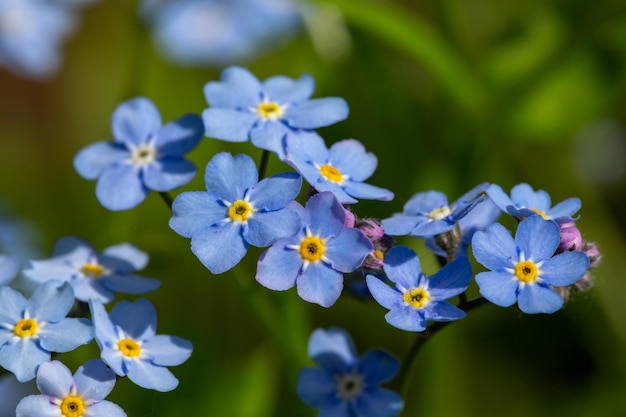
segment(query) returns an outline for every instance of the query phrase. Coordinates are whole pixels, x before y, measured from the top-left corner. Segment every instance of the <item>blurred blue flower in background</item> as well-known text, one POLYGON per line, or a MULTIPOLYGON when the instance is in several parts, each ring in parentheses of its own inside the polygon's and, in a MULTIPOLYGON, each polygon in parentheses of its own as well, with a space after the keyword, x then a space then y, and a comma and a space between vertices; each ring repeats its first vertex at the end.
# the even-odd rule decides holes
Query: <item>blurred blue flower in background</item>
POLYGON ((34 380, 24 383, 18 381, 13 374, 0 375, 0 404, 2 405, 0 408, 0 417, 16 417, 16 406, 22 398, 37 392, 37 388, 34 380))
POLYGON ((19 259, 17 257, 9 255, 4 255, 0 254, 0 285, 5 285, 12 281, 17 275, 19 271, 20 267, 19 259))

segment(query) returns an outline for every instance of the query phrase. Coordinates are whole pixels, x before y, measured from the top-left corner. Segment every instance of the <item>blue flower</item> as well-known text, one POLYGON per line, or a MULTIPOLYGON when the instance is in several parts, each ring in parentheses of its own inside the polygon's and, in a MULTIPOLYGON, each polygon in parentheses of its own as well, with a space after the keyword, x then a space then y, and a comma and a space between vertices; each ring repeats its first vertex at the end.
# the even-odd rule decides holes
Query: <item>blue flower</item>
POLYGON ((154 1, 143 1, 141 12, 148 20, 159 53, 171 62, 188 66, 225 66, 251 58, 284 43, 300 27, 300 17, 297 1, 287 0, 169 0, 158 2, 155 6, 154 1))
POLYGON ((364 146, 358 141, 350 139, 337 142, 327 149, 322 138, 312 131, 305 140, 290 133, 286 136, 287 154, 285 161, 304 177, 307 182, 318 191, 331 191, 341 203, 346 204, 356 203, 358 198, 388 201, 393 199, 393 193, 388 190, 370 185, 363 182, 373 174, 377 164, 377 157, 371 153, 366 153, 364 146))
POLYGON ((145 267, 148 261, 148 255, 133 246, 125 243, 109 247, 101 253, 97 253, 92 246, 80 239, 72 237, 66 237, 58 240, 54 248, 50 259, 35 261, 31 261, 31 268, 24 271, 24 275, 33 282, 41 284, 53 279, 65 281, 71 284, 76 299, 86 302, 92 299, 99 300, 105 303, 111 302, 115 297, 115 292, 134 294, 140 294, 158 289, 161 285, 158 280, 135 275, 134 271, 145 267))
POLYGON ((49 281, 36 289, 30 300, 26 300, 22 294, 8 287, 0 287, 0 365, 15 374, 18 380, 22 382, 35 378, 36 370, 41 363, 49 361, 51 357, 50 352, 69 352, 93 339, 93 330, 91 324, 88 320, 80 318, 65 318, 73 304, 74 298, 71 286, 66 283, 62 285, 59 281, 49 281))
POLYGON ((350 336, 344 330, 332 328, 327 331, 320 329, 314 331, 309 339, 308 353, 317 366, 301 370, 298 377, 297 390, 299 397, 310 406, 319 410, 318 417, 392 417, 398 415, 403 407, 403 400, 397 393, 380 387, 381 383, 391 380, 399 370, 399 362, 392 356, 383 350, 370 350, 359 359, 350 336))
POLYGON ((104 399, 112 390, 116 381, 116 375, 101 360, 90 360, 80 367, 73 376, 70 371, 63 363, 56 361, 42 363, 37 373, 37 385, 42 395, 31 395, 21 400, 17 407, 16 412, 16 417, 40 417, 61 416, 72 417, 91 416, 126 417, 125 412, 117 405, 104 399))
POLYGON ((579 280, 585 273, 589 265, 589 258, 581 251, 569 251, 553 256, 560 244, 560 228, 554 221, 545 220, 540 216, 530 216, 519 223, 515 238, 499 223, 492 224, 484 231, 476 232, 472 240, 473 253, 477 261, 491 271, 478 273, 476 279, 481 294, 488 300, 499 306, 507 307, 517 302, 520 309, 526 313, 551 313, 559 310, 565 301, 551 286, 568 286, 579 280))
POLYGON ((300 210, 303 226, 295 236, 280 240, 263 253, 259 259, 256 280, 271 290, 286 290, 296 285, 298 293, 304 300, 329 307, 337 300, 343 290, 343 273, 351 272, 358 268, 372 249, 372 243, 363 233, 353 228, 345 228, 345 211, 331 192, 322 192, 311 197, 304 208, 300 210))
POLYGON ((446 322, 464 318, 467 313, 444 300, 460 294, 466 290, 470 282, 472 275, 471 265, 466 257, 461 257, 449 263, 432 276, 428 277, 422 272, 418 256, 412 250, 404 246, 397 246, 390 250, 385 258, 384 270, 389 280, 396 284, 394 289, 389 286, 376 277, 371 275, 367 277, 368 288, 376 301, 384 307, 390 310, 385 317, 388 323, 397 328, 409 331, 423 331, 426 327, 428 321, 437 321, 446 322))
POLYGON ((281 160, 285 158, 284 141, 285 135, 289 132, 303 140, 310 134, 310 130, 332 124, 345 119, 348 114, 348 107, 344 99, 332 97, 309 100, 315 87, 311 76, 305 75, 296 80, 281 76, 271 77, 262 83, 246 69, 238 67, 230 67, 222 72, 221 81, 207 83, 204 89, 206 99, 210 107, 203 112, 206 136, 233 142, 242 142, 250 140, 254 146, 276 153, 281 160))
POLYGON ((19 75, 36 78, 46 78, 52 76, 57 70, 60 65, 61 45, 72 32, 75 26, 74 16, 69 10, 54 2, 42 0, 0 0, 0 65, 19 75))
POLYGON ((302 180, 297 173, 283 173, 258 181, 258 175, 254 162, 249 156, 242 154, 235 156, 225 152, 215 155, 206 167, 205 180, 207 192, 185 192, 177 196, 172 207, 173 215, 169 223, 171 228, 182 236, 191 238, 192 251, 213 274, 222 273, 232 268, 242 259, 250 245, 261 247, 268 246, 280 239, 292 236, 297 233, 301 226, 299 215, 287 207, 299 193, 302 180))
POLYGON ((96 195, 101 204, 106 208, 112 210, 123 210, 133 208, 144 200, 150 190, 166 192, 186 184, 195 176, 196 170, 195 165, 182 157, 199 143, 203 133, 202 120, 196 115, 188 114, 163 126, 159 112, 152 102, 146 98, 139 97, 127 101, 118 106, 113 114, 111 127, 114 140, 107 142, 97 142, 85 148, 77 154, 74 160, 74 167, 81 176, 87 179, 97 180, 96 195))
POLYGON ((13 374, 5 374, 0 376, 0 404, 3 404, 0 408, 0 417, 16 417, 16 408, 21 399, 38 391, 34 380, 24 383, 18 381, 13 374))
POLYGON ((534 191, 531 186, 525 183, 521 183, 512 188, 510 197, 504 192, 500 186, 492 184, 487 188, 486 193, 501 210, 520 220, 525 217, 538 214, 547 220, 554 220, 558 222, 565 222, 572 221, 575 214, 581 207, 581 201, 577 198, 569 198, 552 207, 550 195, 544 190, 534 191))
POLYGON ((438 235, 452 230, 457 222, 469 213, 482 198, 482 194, 486 187, 487 183, 482 183, 472 189, 450 205, 445 194, 435 191, 431 191, 415 194, 405 205, 401 214, 396 213, 392 217, 382 220, 382 225, 385 233, 396 236, 409 235, 423 238, 438 235))
POLYGON ((18 257, 13 256, 0 254, 0 285, 5 285, 12 281, 15 278, 19 271, 20 266, 18 257))
POLYGON ((105 310, 103 304, 97 301, 90 301, 90 308, 95 329, 95 339, 101 351, 101 358, 118 376, 126 376, 138 386, 163 392, 173 390, 179 384, 176 378, 166 367, 182 364, 192 353, 192 346, 190 342, 175 336, 155 334, 157 322, 155 307, 147 300, 140 299, 133 303, 125 301, 116 304, 108 316, 105 310))

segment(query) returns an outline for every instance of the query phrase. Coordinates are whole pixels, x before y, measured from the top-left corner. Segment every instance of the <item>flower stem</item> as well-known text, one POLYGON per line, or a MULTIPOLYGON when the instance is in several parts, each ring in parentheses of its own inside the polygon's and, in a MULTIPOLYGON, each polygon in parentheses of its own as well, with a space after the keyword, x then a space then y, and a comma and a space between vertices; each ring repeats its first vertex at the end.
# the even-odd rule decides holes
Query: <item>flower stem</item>
POLYGON ((165 203, 170 209, 171 210, 173 202, 173 200, 169 193, 165 192, 159 192, 159 194, 162 199, 165 203))
POLYGON ((258 170, 259 174, 259 181, 265 177, 265 172, 266 174, 267 167, 269 160, 270 152, 266 150, 264 150, 261 157, 261 161, 260 161, 258 170))

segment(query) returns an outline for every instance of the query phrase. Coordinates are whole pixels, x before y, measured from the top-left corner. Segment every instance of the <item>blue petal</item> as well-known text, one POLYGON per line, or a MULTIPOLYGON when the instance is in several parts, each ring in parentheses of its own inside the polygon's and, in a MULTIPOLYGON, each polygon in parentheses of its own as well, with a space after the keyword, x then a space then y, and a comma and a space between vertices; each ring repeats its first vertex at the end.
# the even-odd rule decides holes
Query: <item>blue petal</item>
POLYGON ((422 274, 420 261, 416 253, 411 249, 405 246, 399 245, 391 249, 385 256, 383 268, 389 279, 403 289, 410 289, 418 286, 419 278, 422 274))
POLYGON ((343 174, 349 175, 352 180, 358 182, 366 181, 374 172, 377 166, 377 157, 372 153, 367 153, 362 143, 353 139, 347 139, 334 143, 329 150, 329 159, 333 166, 337 167, 343 174))
POLYGON ((453 229, 455 225, 454 221, 453 221, 448 218, 447 219, 433 220, 427 220, 417 223, 415 227, 410 233, 410 235, 423 238, 428 237, 435 236, 449 231, 453 229))
POLYGON ((227 218, 227 214, 228 208, 224 205, 216 200, 214 196, 206 192, 183 192, 175 198, 172 207, 173 215, 169 222, 169 226, 177 233, 188 238, 194 234, 223 221, 227 218))
POLYGON ((255 113, 224 108, 208 108, 203 111, 202 116, 205 131, 204 135, 208 137, 231 142, 244 142, 248 140, 250 131, 255 124, 259 121, 259 116, 255 113))
MULTIPOLYGON (((105 365, 103 361, 94 359, 88 361, 78 368, 74 377, 77 392, 84 400, 89 400, 102 401, 112 390, 116 382, 116 377, 114 372, 105 365)), ((95 412, 91 407, 88 411, 95 412)))
POLYGON ((139 299, 133 303, 128 301, 122 301, 115 305, 110 314, 110 321, 120 327, 131 337, 136 340, 145 340, 154 336, 156 328, 157 322, 156 310, 152 303, 145 299, 139 299))
POLYGON ((437 191, 428 191, 415 194, 403 207, 403 214, 408 215, 428 215, 432 210, 447 206, 448 206, 448 200, 446 195, 437 191))
POLYGON ((288 209, 284 209, 266 213, 262 212, 258 212, 248 219, 248 228, 244 229, 243 236, 246 241, 253 246, 264 247, 271 245, 280 239, 291 237, 295 235, 301 230, 302 226, 300 216, 295 212, 288 209))
POLYGON ((570 285, 582 278, 589 266, 589 258, 582 252, 576 251, 562 253, 545 261, 540 268, 540 277, 548 283, 555 286, 565 286, 570 285))
POLYGON ((313 93, 314 89, 314 79, 308 75, 304 74, 297 81, 284 76, 277 76, 271 77, 264 81, 262 85, 262 89, 265 96, 270 102, 276 102, 280 104, 298 103, 308 100, 313 93))
POLYGON ((372 275, 368 275, 366 278, 367 286, 373 298, 382 306, 389 310, 397 303, 402 301, 402 294, 385 283, 378 278, 372 275))
POLYGON ((197 114, 187 114, 174 121, 167 124, 157 131, 154 140, 154 144, 160 156, 181 157, 191 151, 197 146, 204 134, 204 125, 202 120, 197 114))
POLYGON ((319 408, 334 400, 336 392, 336 381, 329 373, 317 368, 305 368, 300 371, 298 375, 297 387, 296 387, 298 395, 306 404, 314 408, 319 408))
POLYGON ((0 286, 7 284, 15 278, 20 268, 20 262, 18 258, 13 256, 5 255, 0 255, 0 286))
POLYGON ((345 228, 342 233, 326 242, 326 250, 325 255, 329 260, 333 268, 342 272, 351 272, 355 270, 361 265, 365 258, 372 250, 372 243, 363 233, 356 229, 345 228))
POLYGON ((310 229, 313 234, 324 238, 332 236, 336 236, 340 234, 344 228, 345 218, 345 210, 332 193, 326 192, 322 192, 311 197, 306 204, 305 208, 310 220, 310 229))
POLYGON ((342 98, 330 97, 310 100, 293 106, 287 107, 283 117, 291 128, 313 129, 333 124, 347 118, 349 112, 347 103, 342 98))
POLYGON ((48 351, 62 353, 71 351, 82 345, 89 343, 94 338, 94 331, 90 321, 83 318, 67 318, 55 323, 49 323, 38 332, 40 336, 40 344, 42 348, 48 351))
POLYGON ((224 152, 215 155, 209 162, 206 167, 205 176, 205 184, 208 191, 231 203, 239 199, 243 199, 245 191, 258 182, 258 173, 254 161, 248 156, 244 154, 240 154, 233 157, 230 153, 224 152))
POLYGON ((188 160, 176 158, 166 158, 156 160, 152 163, 144 167, 143 172, 143 180, 145 185, 150 189, 160 192, 170 191, 186 184, 193 179, 196 173, 196 168, 194 164, 188 160))
POLYGON ((161 126, 162 122, 159 112, 153 103, 146 98, 138 97, 120 104, 115 110, 112 116, 111 127, 115 141, 130 146, 139 146, 147 143, 158 130, 161 126))
POLYGON ((385 316, 386 321, 393 326, 400 329, 408 331, 423 331, 426 327, 427 323, 420 311, 407 305, 398 303, 395 307, 390 310, 385 316))
POLYGON ((15 323, 23 318, 23 312, 28 306, 28 302, 21 293, 9 287, 4 286, 0 286, 0 323, 15 323))
POLYGON ((156 335, 142 345, 142 351, 144 351, 151 357, 152 361, 155 365, 166 366, 174 366, 179 365, 186 361, 191 355, 193 348, 191 342, 175 336, 165 335, 156 335))
POLYGON ((29 396, 21 400, 16 409, 16 416, 23 417, 59 417, 59 406, 51 402, 49 398, 45 395, 29 395, 29 396))
MULTIPOLYGON (((320 165, 328 164, 329 154, 323 139, 316 132, 312 131, 301 130, 299 131, 292 131, 288 133, 285 140, 287 156, 286 161, 297 170, 302 169, 307 165, 313 167, 314 162, 320 165)), ((316 168, 308 168, 313 169, 320 175, 316 168)))
POLYGON ((143 201, 149 192, 149 189, 142 182, 140 176, 140 168, 134 166, 129 164, 119 164, 104 171, 97 181, 96 190, 96 195, 101 204, 106 208, 110 210, 124 210, 132 208, 136 206, 143 201))
POLYGON ((121 407, 109 401, 105 400, 91 405, 88 408, 89 415, 95 416, 110 417, 126 417, 126 414, 121 407))
POLYGON ((300 191, 302 183, 302 178, 298 174, 290 172, 284 172, 264 179, 249 189, 250 202, 253 204, 255 209, 260 210, 270 211, 282 209, 289 203, 296 198, 300 191))
POLYGON ((343 274, 329 267, 319 260, 318 262, 309 264, 306 270, 297 278, 297 291, 301 298, 309 302, 318 304, 324 307, 328 307, 332 306, 341 294, 343 287, 343 274))
POLYGON ((129 294, 141 294, 156 290, 161 287, 161 282, 158 280, 136 275, 128 274, 118 275, 120 274, 115 274, 100 278, 101 280, 106 287, 114 291, 129 294))
POLYGON ((74 291, 74 297, 78 300, 86 302, 90 300, 98 300, 104 303, 108 303, 114 300, 115 296, 114 292, 104 286, 102 279, 96 280, 86 277, 78 279, 75 279, 70 282, 74 291))
POLYGON ((552 313, 560 309, 564 302, 563 298, 560 295, 550 288, 541 284, 530 284, 521 286, 518 298, 518 305, 521 311, 529 314, 542 313, 552 313))
POLYGON ((469 285, 472 277, 472 267, 467 257, 462 257, 454 260, 446 265, 428 279, 428 288, 432 297, 441 300, 447 299, 455 296, 465 291, 469 285))
POLYGON ((263 253, 260 257, 257 266, 256 280, 262 285, 269 289, 281 291, 291 288, 295 285, 296 278, 302 268, 303 262, 296 250, 286 249, 280 241, 263 253))
POLYGON ((515 205, 509 196, 505 193, 501 187, 495 184, 491 184, 486 190, 487 194, 495 205, 501 210, 506 213, 509 213, 511 208, 514 208, 515 205))
POLYGON ((74 301, 74 295, 71 286, 67 283, 62 284, 58 281, 48 281, 36 289, 29 302, 29 313, 35 320, 42 321, 57 322, 64 318, 70 310, 74 301))
POLYGON ((69 395, 74 382, 72 375, 68 368, 61 362, 57 360, 45 362, 40 365, 37 372, 37 386, 41 393, 47 396, 57 399, 62 399, 69 395))
POLYGON ((139 386, 148 389, 153 389, 162 392, 166 392, 175 389, 178 385, 178 380, 174 376, 167 368, 155 365, 143 360, 134 360, 128 362, 129 369, 127 375, 130 380, 139 386))
POLYGON ((72 260, 77 260, 80 264, 83 259, 86 263, 95 252, 94 248, 84 240, 74 236, 66 236, 58 239, 55 243, 52 252, 52 256, 55 257, 62 255, 72 255, 72 260))
POLYGON ((337 398, 336 398, 331 402, 327 403, 318 409, 318 413, 316 417, 354 417, 355 415, 348 402, 337 398))
POLYGON ((513 277, 512 273, 491 271, 489 272, 482 272, 476 275, 475 279, 480 289, 480 292, 483 297, 495 304, 503 307, 507 307, 515 303, 519 286, 519 281, 513 277))
POLYGON ((122 269, 118 266, 117 270, 123 272, 129 272, 133 270, 139 270, 144 268, 147 264, 149 259, 148 254, 127 243, 121 243, 123 244, 114 245, 107 248, 101 254, 111 258, 112 258, 124 261, 124 263, 129 265, 133 269, 122 269))
POLYGON ((388 352, 381 350, 372 350, 365 353, 359 362, 358 368, 360 374, 364 377, 364 381, 369 385, 376 385, 390 380, 399 372, 400 364, 398 360, 388 352))
POLYGON ((540 216, 530 216, 519 223, 516 233, 515 242, 526 259, 532 260, 536 262, 550 258, 555 252, 558 247, 560 240, 560 229, 554 221, 549 220, 545 220, 540 216))
POLYGON ((73 161, 74 167, 80 176, 86 179, 95 180, 109 167, 122 162, 130 157, 130 151, 122 145, 112 142, 97 142, 82 149, 75 157, 73 161))
POLYGON ((338 327, 332 327, 327 330, 319 328, 313 331, 309 339, 307 349, 308 354, 318 366, 333 374, 345 372, 358 362, 356 349, 350 336, 346 331, 338 327))
POLYGON ((89 305, 94 328, 96 341, 101 350, 107 345, 107 344, 117 339, 117 333, 101 301, 95 300, 89 300, 89 305))
POLYGON ((394 236, 401 236, 408 235, 415 227, 420 221, 420 218, 413 215, 395 214, 392 217, 384 219, 381 222, 382 227, 386 234, 394 236))
POLYGON ((398 393, 382 388, 375 388, 365 392, 356 399, 355 409, 360 417, 392 417, 397 415, 403 410, 403 401, 398 393))
POLYGON ((569 198, 556 205, 552 208, 546 213, 551 218, 556 220, 560 218, 570 218, 580 209, 581 205, 580 199, 576 198, 569 198))
POLYGON ((268 120, 259 123, 250 130, 250 138, 253 145, 261 149, 267 150, 276 153, 279 159, 282 160, 285 158, 285 138, 290 130, 284 123, 279 120, 274 121, 268 120))
POLYGON ((38 366, 42 363, 50 360, 50 353, 43 350, 32 338, 21 338, 14 343, 7 343, 0 348, 0 366, 13 373, 20 382, 25 382, 35 378, 38 366))
POLYGON ((260 101, 261 85, 256 77, 246 69, 240 67, 232 66, 224 70, 221 75, 220 82, 210 82, 205 85, 204 90, 205 98, 210 106, 224 108, 246 108, 254 106, 260 101))
POLYGON ((346 193, 355 198, 360 199, 365 199, 386 201, 390 201, 394 198, 394 194, 389 190, 368 184, 364 183, 359 183, 348 180, 345 185, 344 189, 346 193))
POLYGON ((503 268, 511 268, 518 260, 517 247, 512 237, 506 228, 498 223, 493 223, 487 227, 484 232, 480 231, 476 232, 472 239, 472 248, 474 256, 479 263, 491 270, 497 270, 503 268))
POLYGON ((209 271, 214 274, 222 273, 236 266, 246 254, 249 245, 244 240, 242 234, 242 227, 239 223, 231 222, 219 226, 206 229, 196 233, 192 236, 191 247, 192 251, 209 271))
POLYGON ((549 194, 543 190, 534 191, 530 185, 523 183, 513 187, 511 191, 511 199, 517 207, 534 208, 545 212, 549 210, 551 206, 551 200, 549 194))
POLYGON ((467 314, 462 310, 445 301, 432 301, 423 309, 426 320, 438 321, 443 322, 452 321, 464 318, 467 314))

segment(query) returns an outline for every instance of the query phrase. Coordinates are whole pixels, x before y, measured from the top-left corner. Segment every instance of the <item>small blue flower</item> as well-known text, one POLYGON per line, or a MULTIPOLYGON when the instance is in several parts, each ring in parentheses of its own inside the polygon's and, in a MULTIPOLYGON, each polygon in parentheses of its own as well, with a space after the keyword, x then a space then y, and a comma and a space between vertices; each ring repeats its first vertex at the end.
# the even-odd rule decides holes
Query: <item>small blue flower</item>
POLYGON ((21 400, 17 407, 16 412, 16 417, 42 417, 61 416, 72 417, 91 416, 126 417, 125 413, 118 405, 103 399, 113 390, 116 380, 115 374, 101 360, 90 360, 80 367, 73 376, 70 371, 62 362, 56 361, 42 363, 37 372, 37 385, 42 395, 31 395, 21 400))
POLYGON ((456 320, 465 317, 466 313, 445 300, 460 294, 466 290, 470 282, 472 275, 471 265, 466 257, 461 257, 449 263, 432 276, 428 277, 422 272, 418 256, 412 250, 404 246, 396 246, 388 252, 385 258, 384 270, 389 280, 396 284, 394 289, 372 275, 367 277, 368 288, 376 301, 384 307, 390 310, 385 317, 388 323, 397 328, 409 331, 425 331, 428 321, 439 321, 444 322, 456 320))
POLYGON ((393 199, 393 193, 388 190, 370 185, 363 182, 373 174, 377 164, 377 159, 375 155, 366 152, 364 146, 358 141, 350 139, 337 142, 327 149, 322 138, 312 131, 305 140, 290 133, 286 136, 287 154, 285 161, 304 177, 307 182, 318 191, 331 191, 342 204, 350 204, 358 202, 356 198, 389 201, 393 199))
POLYGON ((453 229, 456 223, 470 212, 483 198, 482 194, 488 183, 482 183, 472 189, 450 205, 445 194, 435 191, 430 191, 416 194, 405 204, 402 213, 396 213, 392 217, 382 220, 382 225, 385 233, 395 236, 409 235, 424 238, 444 233, 453 229))
POLYGON ((90 301, 90 308, 95 329, 95 339, 101 351, 101 358, 118 376, 126 376, 138 386, 163 392, 173 390, 178 384, 178 380, 166 367, 179 365, 188 359, 192 351, 192 346, 190 342, 179 337, 167 335, 156 335, 157 320, 155 308, 148 300, 140 299, 134 303, 123 301, 117 304, 107 316, 103 304, 97 301, 90 301))
POLYGON ((0 376, 0 404, 2 405, 0 408, 0 417, 16 417, 16 407, 21 400, 27 396, 37 392, 37 388, 34 380, 24 383, 18 381, 13 374, 5 374, 0 376))
POLYGON ((93 328, 88 320, 80 318, 65 318, 73 304, 74 298, 71 286, 66 283, 62 284, 58 281, 49 281, 36 289, 30 300, 26 300, 22 294, 8 287, 0 287, 0 365, 15 374, 18 380, 22 382, 35 378, 36 371, 40 364, 51 359, 50 352, 69 352, 93 339, 93 328))
POLYGON ((17 275, 19 271, 20 266, 18 258, 14 256, 0 254, 0 286, 5 285, 12 281, 17 275))
POLYGON ((538 214, 546 220, 554 220, 558 222, 567 222, 572 221, 575 214, 581 207, 581 201, 577 198, 569 198, 552 207, 550 195, 544 190, 534 191, 531 186, 525 183, 521 183, 512 188, 510 197, 504 192, 500 186, 492 184, 487 188, 486 193, 501 210, 520 220, 525 217, 538 214))
POLYGON ((123 210, 133 208, 143 201, 151 189, 160 192, 170 191, 187 183, 195 176, 196 170, 195 165, 182 157, 196 147, 202 137, 203 131, 202 121, 197 115, 188 114, 163 126, 159 111, 148 98, 139 97, 124 102, 116 108, 113 114, 111 127, 114 140, 107 142, 97 142, 85 148, 77 154, 74 160, 74 167, 83 178, 97 180, 96 195, 101 204, 106 208, 112 210, 123 210))
POLYGON ((94 299, 106 303, 113 301, 117 292, 132 294, 140 294, 158 289, 160 285, 159 280, 135 275, 134 271, 145 267, 148 261, 148 255, 127 243, 112 246, 99 253, 89 244, 80 239, 72 237, 66 237, 58 240, 54 248, 50 259, 35 261, 31 261, 31 268, 24 271, 24 275, 33 282, 41 284, 53 279, 65 281, 71 284, 74 291, 75 298, 84 302, 94 299))
POLYGON ((554 221, 544 219, 540 216, 529 216, 519 223, 515 238, 499 223, 492 224, 484 231, 476 232, 472 240, 473 253, 477 261, 491 271, 478 273, 476 279, 481 294, 488 300, 499 306, 507 307, 517 302, 520 310, 526 313, 551 313, 559 310, 565 301, 551 286, 568 286, 579 280, 585 273, 589 265, 589 258, 582 251, 569 251, 553 256, 560 244, 560 228, 554 221))
POLYGON ((207 192, 185 192, 176 197, 172 207, 173 215, 169 223, 171 228, 182 236, 191 238, 192 251, 213 274, 222 273, 232 268, 242 259, 250 245, 261 247, 268 246, 280 239, 292 236, 297 233, 301 226, 299 215, 287 207, 299 193, 302 180, 297 173, 283 173, 258 181, 258 174, 254 162, 249 156, 242 154, 236 156, 223 152, 215 155, 206 167, 205 180, 207 192))
POLYGON ((229 67, 222 72, 221 81, 207 83, 204 89, 206 99, 210 107, 203 112, 206 136, 233 142, 242 142, 250 140, 254 146, 276 153, 281 160, 285 157, 285 147, 284 138, 287 133, 298 136, 303 140, 310 134, 310 130, 332 124, 345 119, 348 114, 348 107, 344 99, 332 97, 328 98, 310 99, 314 89, 314 81, 310 76, 304 75, 295 80, 282 76, 271 77, 262 83, 246 69, 238 67, 229 67))
POLYGON ((295 236, 280 240, 263 253, 259 259, 256 278, 259 283, 272 290, 286 290, 296 285, 298 294, 305 300, 327 307, 331 306, 339 297, 343 288, 343 273, 352 272, 358 268, 372 249, 372 243, 363 233, 353 228, 345 227, 345 211, 331 192, 322 192, 310 198, 304 209, 299 210, 303 226, 295 236))
POLYGON ((297 390, 299 397, 310 406, 319 410, 318 417, 392 417, 398 415, 403 407, 403 400, 397 393, 380 387, 381 383, 391 380, 399 370, 399 362, 390 354, 382 350, 370 350, 359 359, 350 336, 343 329, 332 328, 327 331, 322 329, 315 330, 309 339, 308 353, 317 366, 301 370, 298 377, 297 390))

